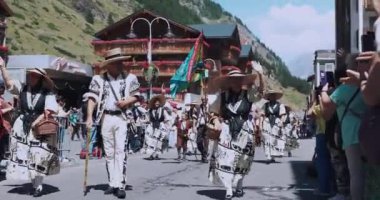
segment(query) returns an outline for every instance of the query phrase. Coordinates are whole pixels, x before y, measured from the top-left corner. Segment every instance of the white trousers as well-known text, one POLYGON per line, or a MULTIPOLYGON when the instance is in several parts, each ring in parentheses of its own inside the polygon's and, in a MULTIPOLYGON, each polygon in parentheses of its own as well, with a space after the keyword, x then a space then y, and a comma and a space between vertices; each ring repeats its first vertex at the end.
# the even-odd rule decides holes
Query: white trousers
POLYGON ((107 171, 109 179, 109 186, 116 188, 121 188, 125 187, 126 181, 126 163, 127 157, 126 153, 127 133, 127 121, 125 121, 121 115, 105 115, 103 119, 102 125, 101 132, 103 139, 103 143, 106 156, 106 161, 107 171))

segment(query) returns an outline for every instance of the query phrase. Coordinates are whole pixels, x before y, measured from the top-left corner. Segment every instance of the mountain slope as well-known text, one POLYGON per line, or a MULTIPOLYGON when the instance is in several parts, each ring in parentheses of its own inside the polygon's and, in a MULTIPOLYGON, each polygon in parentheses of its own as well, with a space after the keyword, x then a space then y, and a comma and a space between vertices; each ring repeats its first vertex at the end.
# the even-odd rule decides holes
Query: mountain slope
MULTIPOLYGON (((184 24, 211 23, 238 23, 243 44, 252 44, 255 48, 255 59, 261 62, 267 71, 273 72, 275 76, 284 87, 295 87, 299 91, 306 93, 305 84, 290 75, 289 71, 284 62, 258 39, 244 24, 240 19, 232 15, 226 11, 218 4, 210 0, 105 0, 5 0, 15 13, 13 17, 9 18, 8 25, 8 39, 7 44, 10 48, 11 54, 49 54, 68 57, 87 63, 92 63, 100 59, 95 56, 91 44, 94 32, 100 30, 109 24, 127 16, 137 10, 144 8, 184 24)), ((268 83, 271 87, 280 87, 278 82, 268 83)), ((294 92, 295 96, 304 98, 301 94, 294 92)))

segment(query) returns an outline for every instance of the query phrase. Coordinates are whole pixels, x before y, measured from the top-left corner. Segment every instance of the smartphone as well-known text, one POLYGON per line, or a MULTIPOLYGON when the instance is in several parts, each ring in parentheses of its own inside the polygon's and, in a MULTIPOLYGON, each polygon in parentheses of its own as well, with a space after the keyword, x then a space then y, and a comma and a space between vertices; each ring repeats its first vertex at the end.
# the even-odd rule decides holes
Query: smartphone
POLYGON ((375 38, 375 33, 372 31, 368 31, 364 36, 363 34, 361 38, 362 44, 362 52, 372 51, 376 51, 375 38))

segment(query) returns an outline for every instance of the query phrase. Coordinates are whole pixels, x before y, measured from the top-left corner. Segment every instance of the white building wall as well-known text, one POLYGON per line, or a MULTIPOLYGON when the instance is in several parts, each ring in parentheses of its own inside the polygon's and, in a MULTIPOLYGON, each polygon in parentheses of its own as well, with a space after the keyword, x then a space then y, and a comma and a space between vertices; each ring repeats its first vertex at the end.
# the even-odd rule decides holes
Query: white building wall
POLYGON ((359 51, 359 43, 361 43, 360 39, 359 38, 359 17, 359 0, 350 0, 351 6, 351 53, 358 53, 359 51))

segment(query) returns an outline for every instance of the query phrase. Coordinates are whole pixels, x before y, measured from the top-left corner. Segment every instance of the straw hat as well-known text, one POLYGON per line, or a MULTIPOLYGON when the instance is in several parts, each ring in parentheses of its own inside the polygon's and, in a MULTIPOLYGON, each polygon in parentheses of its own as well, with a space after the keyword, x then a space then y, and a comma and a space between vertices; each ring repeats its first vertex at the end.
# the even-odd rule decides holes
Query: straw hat
POLYGON ((43 85, 47 87, 47 89, 53 90, 55 85, 53 81, 49 76, 48 78, 47 72, 43 69, 37 68, 33 68, 35 69, 31 69, 27 70, 27 74, 28 74, 32 73, 37 74, 43 77, 44 79, 45 85, 43 85))
POLYGON ((109 64, 114 62, 127 60, 131 58, 131 56, 128 56, 124 55, 121 49, 122 48, 115 48, 110 50, 109 50, 106 52, 105 59, 100 65, 100 68, 102 68, 108 65, 109 64))
POLYGON ((281 97, 282 99, 283 94, 282 92, 273 90, 269 90, 265 93, 264 98, 264 99, 269 100, 269 97, 274 95, 276 100, 280 99, 281 97))
POLYGON ((164 106, 166 102, 166 99, 164 95, 157 95, 153 97, 152 97, 149 102, 149 108, 153 108, 156 101, 159 101, 160 102, 160 106, 164 106))
POLYGON ((236 69, 231 71, 227 74, 216 78, 209 84, 210 90, 217 89, 225 90, 229 89, 232 85, 236 85, 237 84, 241 86, 246 85, 251 85, 255 83, 255 80, 257 76, 257 74, 244 74, 239 70, 236 69))

